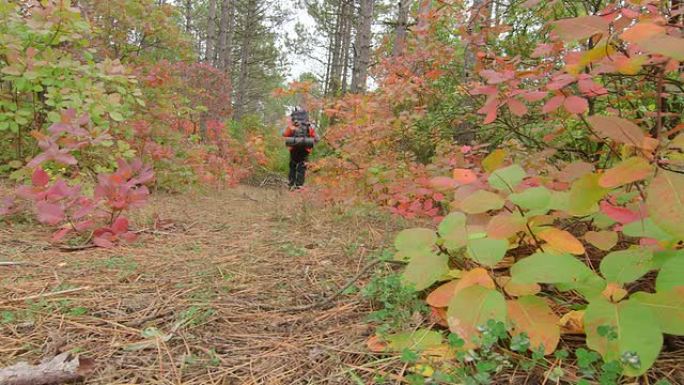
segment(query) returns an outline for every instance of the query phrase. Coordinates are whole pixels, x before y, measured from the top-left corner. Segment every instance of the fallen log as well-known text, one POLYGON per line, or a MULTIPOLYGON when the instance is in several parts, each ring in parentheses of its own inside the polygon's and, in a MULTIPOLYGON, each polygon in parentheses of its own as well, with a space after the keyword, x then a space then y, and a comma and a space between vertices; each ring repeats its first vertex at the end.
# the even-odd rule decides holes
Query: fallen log
POLYGON ((45 360, 38 365, 31 365, 25 362, 21 362, 9 367, 0 370, 0 385, 56 385, 81 381, 94 370, 94 360, 75 356, 68 352, 64 352, 48 360, 45 360))

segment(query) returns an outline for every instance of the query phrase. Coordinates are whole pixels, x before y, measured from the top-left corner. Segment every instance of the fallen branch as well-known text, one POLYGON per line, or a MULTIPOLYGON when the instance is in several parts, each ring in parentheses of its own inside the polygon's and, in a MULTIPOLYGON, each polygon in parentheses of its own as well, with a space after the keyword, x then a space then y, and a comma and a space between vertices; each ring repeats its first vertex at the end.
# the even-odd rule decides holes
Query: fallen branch
POLYGON ((19 261, 15 262, 9 261, 5 261, 7 262, 0 262, 0 267, 11 266, 17 266, 32 265, 36 265, 35 263, 29 262, 19 261))
POLYGON ((55 292, 51 292, 40 294, 24 297, 13 299, 9 299, 3 302, 6 303, 17 302, 21 302, 29 300, 40 299, 48 297, 63 295, 85 290, 90 290, 90 287, 86 286, 87 287, 81 287, 64 290, 55 292))
POLYGON ((78 381, 81 381, 94 370, 94 361, 90 359, 73 356, 70 352, 65 352, 49 360, 45 360, 41 364, 34 366, 25 362, 21 362, 15 365, 0 370, 0 385, 54 385, 78 381))

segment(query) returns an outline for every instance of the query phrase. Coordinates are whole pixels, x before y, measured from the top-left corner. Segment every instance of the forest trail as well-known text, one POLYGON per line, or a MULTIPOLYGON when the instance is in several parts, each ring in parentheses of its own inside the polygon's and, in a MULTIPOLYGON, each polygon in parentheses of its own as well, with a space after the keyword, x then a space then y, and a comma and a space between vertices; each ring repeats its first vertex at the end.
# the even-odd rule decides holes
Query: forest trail
POLYGON ((242 186, 221 192, 174 195, 156 194, 151 204, 138 214, 135 222, 146 230, 134 245, 107 250, 95 249, 67 253, 58 251, 45 242, 47 233, 29 224, 0 228, 0 261, 24 261, 31 264, 16 266, 0 266, 0 368, 21 361, 34 362, 62 351, 73 351, 96 360, 97 370, 87 379, 89 384, 353 384, 349 371, 354 368, 361 378, 370 375, 363 365, 371 361, 364 344, 372 330, 364 321, 370 307, 357 294, 341 296, 330 308, 295 312, 272 310, 313 303, 334 293, 384 246, 393 233, 391 218, 370 213, 309 207, 298 194, 281 190, 242 186))

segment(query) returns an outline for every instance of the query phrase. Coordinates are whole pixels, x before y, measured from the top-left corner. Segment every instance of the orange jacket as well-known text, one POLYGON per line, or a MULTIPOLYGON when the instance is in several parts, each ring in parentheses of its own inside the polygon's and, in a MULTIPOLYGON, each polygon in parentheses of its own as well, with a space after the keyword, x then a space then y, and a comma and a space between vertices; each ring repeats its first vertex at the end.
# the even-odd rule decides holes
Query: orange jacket
MULTIPOLYGON (((284 137, 290 137, 294 136, 295 133, 297 128, 291 123, 283 130, 282 135, 284 137)), ((314 125, 310 123, 308 136, 314 138, 314 142, 317 143, 320 139, 314 125)), ((308 148, 306 149, 309 154, 312 150, 312 148, 308 148)), ((294 148, 289 148, 290 152, 294 148)))

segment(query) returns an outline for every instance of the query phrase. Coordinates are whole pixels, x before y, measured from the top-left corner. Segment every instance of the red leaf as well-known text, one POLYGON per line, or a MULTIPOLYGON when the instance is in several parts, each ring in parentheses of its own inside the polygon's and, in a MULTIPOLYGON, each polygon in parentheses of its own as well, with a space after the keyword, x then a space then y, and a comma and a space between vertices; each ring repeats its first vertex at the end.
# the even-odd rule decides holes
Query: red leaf
POLYGON ((49 182, 49 175, 41 168, 36 168, 32 176, 32 183, 34 187, 46 187, 49 182))
POLYGON ((519 117, 523 116, 528 113, 528 109, 526 105, 518 100, 513 98, 507 100, 507 102, 509 109, 511 113, 519 117))
POLYGON ((526 101, 531 102, 535 102, 541 100, 546 97, 548 93, 544 91, 532 91, 524 93, 521 95, 526 101))
POLYGON ((129 224, 127 219, 123 217, 118 217, 114 222, 111 227, 111 229, 114 234, 118 234, 127 232, 129 227, 129 224))
POLYGON ((61 240, 72 230, 70 227, 66 227, 59 230, 53 234, 52 239, 53 242, 57 242, 61 240))
POLYGON ((52 225, 56 225, 64 220, 64 211, 60 205, 47 202, 48 201, 41 201, 36 204, 38 219, 41 223, 52 225))
MULTIPOLYGON (((112 248, 114 247, 114 243, 109 239, 104 237, 104 235, 102 236, 93 238, 93 242, 96 246, 104 248, 112 248)), ((108 232, 107 235, 111 235, 108 232)))
POLYGON ((641 219, 641 214, 623 207, 615 206, 606 201, 602 201, 600 204, 601 213, 602 212, 607 216, 617 222, 623 224, 628 224, 636 221, 641 219))
POLYGON ((565 99, 564 104, 565 109, 569 112, 575 114, 582 114, 588 110, 588 104, 587 100, 581 97, 573 95, 565 99))
POLYGON ((558 95, 553 97, 543 106, 542 111, 544 113, 549 113, 556 110, 562 105, 565 100, 565 96, 561 95, 558 95))

